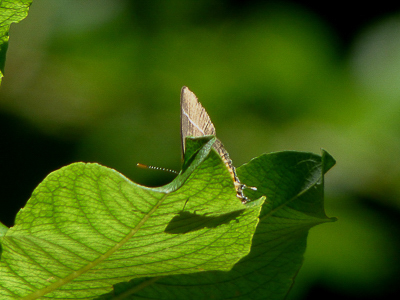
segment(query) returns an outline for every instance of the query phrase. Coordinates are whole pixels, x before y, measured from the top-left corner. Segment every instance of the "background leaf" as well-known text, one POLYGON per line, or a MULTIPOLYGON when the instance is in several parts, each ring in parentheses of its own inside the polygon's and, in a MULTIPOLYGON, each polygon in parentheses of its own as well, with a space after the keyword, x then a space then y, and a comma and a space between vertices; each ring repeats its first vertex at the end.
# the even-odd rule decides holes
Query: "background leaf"
POLYGON ((17 23, 24 19, 27 16, 29 8, 33 0, 0 0, 0 85, 3 75, 7 49, 8 49, 9 31, 11 23, 17 23))
POLYGON ((45 295, 47 299, 71 298, 88 299, 110 291, 113 284, 135 278, 150 276, 161 276, 213 270, 229 270, 241 258, 249 253, 252 237, 255 230, 262 201, 246 209, 237 198, 229 173, 218 154, 214 150, 210 151, 214 138, 210 137, 201 140, 204 146, 196 154, 192 164, 185 173, 178 176, 176 182, 163 188, 148 188, 135 184, 116 171, 96 164, 75 163, 52 173, 36 188, 27 204, 18 214, 15 224, 2 239, 3 254, 0 265, 0 299, 13 299, 21 297, 32 300, 45 295), (187 222, 178 222, 174 227, 175 231, 166 229, 172 220, 185 212, 191 217, 201 216, 206 219, 196 227, 187 227, 187 222))

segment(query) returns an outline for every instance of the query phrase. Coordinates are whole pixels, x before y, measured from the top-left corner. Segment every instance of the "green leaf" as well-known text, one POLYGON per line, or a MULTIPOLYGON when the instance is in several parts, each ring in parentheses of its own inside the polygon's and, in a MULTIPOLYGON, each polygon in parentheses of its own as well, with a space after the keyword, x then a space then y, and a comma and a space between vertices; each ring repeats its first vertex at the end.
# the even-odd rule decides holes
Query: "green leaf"
POLYGON ((8 230, 8 227, 3 224, 0 222, 0 238, 5 235, 5 234, 8 230))
MULTIPOLYGON (((128 283, 123 283, 116 285, 114 293, 97 299, 232 299, 284 299, 293 283, 295 277, 301 266, 306 246, 306 240, 309 228, 321 223, 335 221, 335 219, 326 217, 323 207, 323 176, 335 163, 334 159, 324 151, 322 157, 311 153, 291 152, 282 152, 263 155, 238 168, 237 172, 241 180, 250 186, 257 186, 257 191, 248 191, 248 197, 256 198, 262 195, 267 195, 267 199, 263 207, 250 254, 244 258, 228 272, 213 271, 201 273, 143 279, 135 279, 128 283)), ((250 202, 245 206, 250 207, 254 204, 250 202)))
POLYGON ((116 171, 96 164, 74 163, 50 174, 34 191, 26 206, 18 214, 14 225, 1 239, 2 253, 0 264, 0 299, 35 299, 43 297, 47 299, 89 299, 110 292, 114 284, 138 278, 154 277, 218 270, 228 271, 242 258, 248 254, 263 200, 256 201, 254 205, 244 206, 237 197, 229 172, 218 155, 211 147, 216 137, 204 137, 188 141, 186 168, 170 185, 158 188, 149 188, 133 183, 116 171))
POLYGON ((9 31, 11 23, 17 23, 24 19, 27 16, 29 8, 33 0, 0 0, 0 85, 4 72, 4 68, 9 38, 9 31))

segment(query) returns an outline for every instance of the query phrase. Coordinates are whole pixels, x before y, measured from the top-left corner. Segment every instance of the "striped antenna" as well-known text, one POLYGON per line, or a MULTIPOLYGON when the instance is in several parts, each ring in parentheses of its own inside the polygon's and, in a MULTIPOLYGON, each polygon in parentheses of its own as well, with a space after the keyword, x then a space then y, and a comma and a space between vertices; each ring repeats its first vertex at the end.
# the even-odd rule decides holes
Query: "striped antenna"
POLYGON ((257 191, 257 187, 251 187, 244 184, 243 183, 243 187, 242 185, 243 189, 250 189, 254 191, 257 191))
POLYGON ((159 170, 171 173, 178 174, 178 172, 174 170, 166 168, 161 167, 151 166, 139 163, 137 163, 137 167, 145 169, 148 169, 159 170))

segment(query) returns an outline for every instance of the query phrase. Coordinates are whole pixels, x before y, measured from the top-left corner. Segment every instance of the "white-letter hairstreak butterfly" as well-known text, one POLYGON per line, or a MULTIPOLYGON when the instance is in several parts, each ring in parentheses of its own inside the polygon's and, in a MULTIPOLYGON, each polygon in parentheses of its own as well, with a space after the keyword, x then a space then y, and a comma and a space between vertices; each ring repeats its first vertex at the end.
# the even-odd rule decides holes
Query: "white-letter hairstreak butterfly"
MULTIPOLYGON (((181 131, 182 153, 183 155, 185 152, 185 140, 186 136, 200 137, 206 135, 216 135, 215 127, 206 111, 200 103, 194 93, 184 86, 181 91, 181 97, 180 101, 181 109, 181 131)), ((236 169, 233 165, 228 153, 219 139, 216 139, 213 147, 221 157, 229 171, 235 186, 237 197, 245 204, 249 199, 243 194, 243 190, 246 186, 241 183, 236 173, 236 169)))

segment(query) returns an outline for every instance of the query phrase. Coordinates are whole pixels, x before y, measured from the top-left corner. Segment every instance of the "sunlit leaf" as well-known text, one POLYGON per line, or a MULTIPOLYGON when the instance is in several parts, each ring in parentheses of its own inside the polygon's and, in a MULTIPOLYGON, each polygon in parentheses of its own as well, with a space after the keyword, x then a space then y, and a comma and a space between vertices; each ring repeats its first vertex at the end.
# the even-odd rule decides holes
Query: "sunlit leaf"
POLYGON ((190 141, 186 157, 190 159, 190 164, 185 163, 186 169, 169 185, 158 188, 149 188, 135 184, 116 171, 97 164, 74 163, 50 174, 34 191, 26 206, 18 214, 14 225, 2 238, 2 254, 0 264, 0 299, 36 299, 42 297, 49 299, 89 299, 111 291, 113 284, 143 277, 155 277, 218 270, 229 271, 238 261, 249 253, 263 198, 248 207, 244 206, 237 197, 230 174, 217 153, 210 149, 216 137, 204 137, 190 141))

